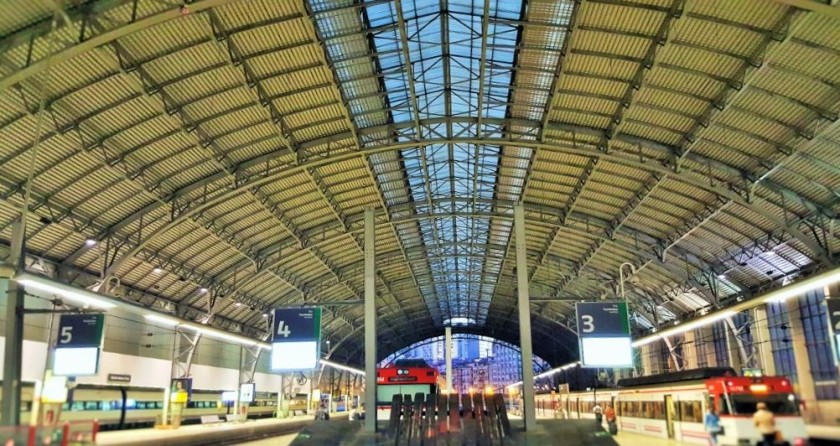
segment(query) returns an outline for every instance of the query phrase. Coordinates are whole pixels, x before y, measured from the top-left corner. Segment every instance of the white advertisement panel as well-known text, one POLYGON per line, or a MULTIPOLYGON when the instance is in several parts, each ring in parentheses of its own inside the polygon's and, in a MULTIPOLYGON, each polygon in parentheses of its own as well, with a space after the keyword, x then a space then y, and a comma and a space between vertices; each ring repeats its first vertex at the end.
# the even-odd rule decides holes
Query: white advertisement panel
POLYGON ((632 356, 631 339, 628 337, 597 337, 593 338, 585 337, 580 338, 581 356, 581 362, 583 367, 632 367, 632 356))

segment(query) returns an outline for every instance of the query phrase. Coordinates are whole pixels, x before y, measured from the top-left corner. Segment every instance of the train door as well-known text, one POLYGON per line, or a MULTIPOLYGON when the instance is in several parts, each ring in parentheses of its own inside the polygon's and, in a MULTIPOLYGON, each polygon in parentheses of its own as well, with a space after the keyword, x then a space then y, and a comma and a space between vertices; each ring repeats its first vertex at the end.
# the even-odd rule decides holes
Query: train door
POLYGON ((668 438, 675 438, 674 420, 675 422, 675 406, 671 395, 665 395, 664 398, 666 427, 667 427, 668 438))

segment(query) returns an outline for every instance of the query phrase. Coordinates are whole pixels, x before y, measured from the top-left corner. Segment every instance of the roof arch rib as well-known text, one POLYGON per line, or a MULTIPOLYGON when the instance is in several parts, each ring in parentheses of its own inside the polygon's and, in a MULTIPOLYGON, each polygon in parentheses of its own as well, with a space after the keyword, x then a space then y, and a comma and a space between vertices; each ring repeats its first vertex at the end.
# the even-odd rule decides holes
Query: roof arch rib
MULTIPOLYGON (((148 0, 97 0, 39 3, 11 0, 0 8, 0 106, 0 247, 10 239, 10 228, 24 203, 25 170, 36 131, 40 140, 28 217, 28 254, 53 263, 60 278, 151 304, 178 308, 192 318, 213 314, 219 325, 257 336, 273 306, 328 304, 323 326, 334 356, 361 350, 364 211, 374 209, 377 257, 376 299, 387 349, 440 329, 448 318, 472 321, 465 331, 512 338, 517 277, 511 239, 514 204, 525 205, 527 273, 537 331, 547 338, 555 330, 572 339, 574 302, 617 297, 618 266, 629 261, 636 269, 627 291, 635 331, 643 332, 837 265, 840 248, 840 84, 840 44, 832 37, 840 27, 840 10, 804 0, 663 0, 656 2, 600 0, 294 0, 195 0, 186 4, 148 0)), ((552 360, 569 360, 573 354, 554 341, 552 360)))

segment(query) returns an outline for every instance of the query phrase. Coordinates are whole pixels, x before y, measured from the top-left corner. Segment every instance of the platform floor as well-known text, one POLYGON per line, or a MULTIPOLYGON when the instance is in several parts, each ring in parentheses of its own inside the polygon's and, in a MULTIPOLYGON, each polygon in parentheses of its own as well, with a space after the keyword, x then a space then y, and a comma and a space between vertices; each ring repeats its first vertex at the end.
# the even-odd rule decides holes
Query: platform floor
POLYGON ((103 432, 97 435, 97 446, 109 446, 129 444, 136 444, 141 441, 149 445, 158 444, 163 444, 166 439, 170 441, 177 438, 211 436, 220 432, 245 429, 275 425, 279 425, 307 420, 311 420, 310 416, 291 417, 284 419, 268 419, 252 420, 242 423, 225 423, 217 425, 192 425, 182 426, 177 429, 138 429, 103 432))
POLYGON ((260 440, 237 444, 236 446, 289 446, 297 436, 299 434, 295 433, 295 434, 284 435, 275 437, 272 437, 260 440))
POLYGON ((620 432, 619 434, 613 437, 620 446, 678 446, 687 445, 690 444, 673 440, 669 440, 626 432, 620 432))

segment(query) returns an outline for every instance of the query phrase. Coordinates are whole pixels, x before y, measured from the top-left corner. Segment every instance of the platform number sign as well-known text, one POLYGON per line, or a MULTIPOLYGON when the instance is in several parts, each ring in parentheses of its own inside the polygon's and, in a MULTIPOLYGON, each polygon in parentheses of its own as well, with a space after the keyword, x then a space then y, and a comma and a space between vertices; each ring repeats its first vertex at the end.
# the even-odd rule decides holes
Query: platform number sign
POLYGON ((576 304, 578 328, 578 332, 579 336, 590 337, 630 336, 628 314, 626 302, 588 302, 576 304))
POLYGON ((624 367, 632 365, 632 354, 627 302, 586 302, 576 304, 577 323, 581 364, 585 367, 607 368, 614 367, 624 367))
POLYGON ((60 317, 57 344, 57 348, 68 348, 97 347, 101 346, 104 323, 104 314, 65 314, 60 317))
POLYGON ((306 340, 320 340, 321 316, 321 308, 300 308, 288 309, 274 309, 274 319, 273 342, 295 341, 306 340))
POLYGON ((840 365, 840 298, 835 297, 835 298, 826 299, 827 313, 831 330, 833 334, 833 339, 835 359, 835 364, 840 365))
POLYGON ((829 322, 835 334, 840 334, 840 298, 832 298, 830 299, 826 299, 827 311, 828 309, 829 322))
POLYGON ((52 368, 53 374, 57 376, 88 376, 97 375, 104 328, 104 314, 65 314, 60 317, 52 368))
POLYGON ((301 371, 314 369, 317 365, 320 355, 321 308, 291 308, 275 309, 273 321, 271 370, 276 371, 301 371))

